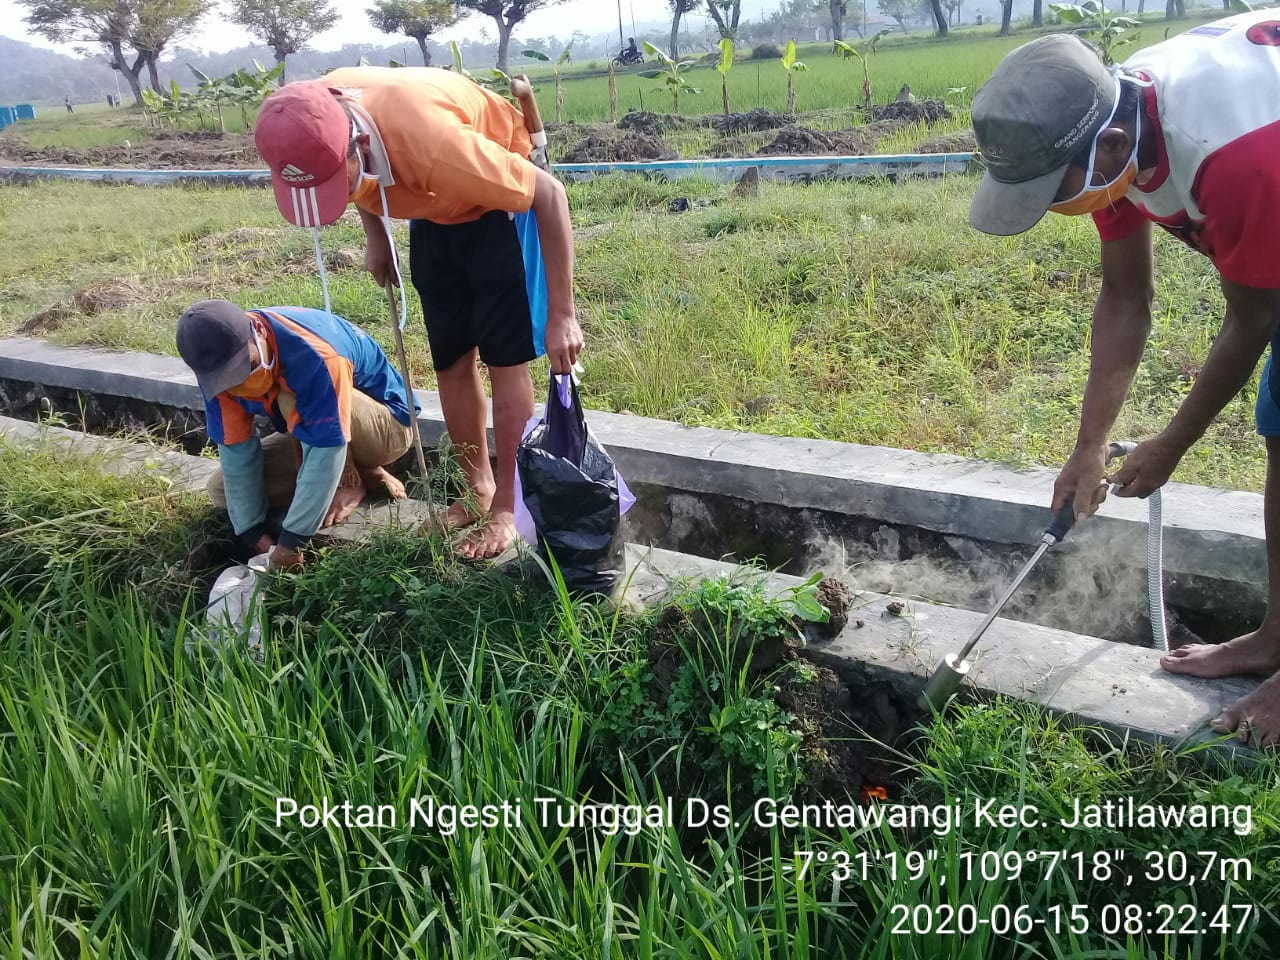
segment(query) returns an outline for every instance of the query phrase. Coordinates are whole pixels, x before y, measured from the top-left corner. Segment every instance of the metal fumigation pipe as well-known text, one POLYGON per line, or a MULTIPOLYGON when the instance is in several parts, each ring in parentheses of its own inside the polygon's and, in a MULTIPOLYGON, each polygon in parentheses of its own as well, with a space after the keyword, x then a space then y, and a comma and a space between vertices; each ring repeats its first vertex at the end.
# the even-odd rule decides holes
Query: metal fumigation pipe
MULTIPOLYGON (((1069 503, 1058 511, 1033 554, 958 652, 946 655, 929 679, 919 699, 921 709, 941 709, 949 697, 956 692, 971 669, 968 657, 981 638, 1047 550, 1063 540, 1074 525, 1074 506, 1069 503)), ((1154 648, 1166 653, 1169 648, 1164 609, 1162 557, 1162 500, 1160 490, 1156 490, 1148 499, 1147 561, 1149 610, 1154 648)), ((1108 448, 1107 463, 1131 453, 1138 444, 1132 441, 1111 442, 1108 448)))

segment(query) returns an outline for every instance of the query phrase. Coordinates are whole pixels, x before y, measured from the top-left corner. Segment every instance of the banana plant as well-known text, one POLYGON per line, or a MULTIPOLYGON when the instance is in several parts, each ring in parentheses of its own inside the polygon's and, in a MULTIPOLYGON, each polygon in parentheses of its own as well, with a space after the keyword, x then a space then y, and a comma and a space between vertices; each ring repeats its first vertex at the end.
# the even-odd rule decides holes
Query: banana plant
POLYGON ((232 97, 232 89, 227 79, 213 79, 192 65, 188 64, 189 69, 197 77, 198 85, 196 99, 211 104, 216 113, 220 132, 225 134, 226 130, 223 112, 223 102, 232 97))
POLYGON ((165 107, 165 98, 148 87, 144 87, 141 92, 143 100, 144 114, 148 120, 148 125, 163 128, 163 115, 165 107))
POLYGON ((471 78, 471 74, 466 69, 463 62, 463 57, 459 46, 456 41, 449 41, 449 47, 453 62, 451 70, 465 77, 471 78))
POLYGON ((1139 20, 1125 16, 1114 16, 1105 7, 1104 0, 1084 0, 1082 4, 1054 3, 1049 6, 1062 22, 1070 24, 1085 24, 1075 32, 1082 36, 1095 36, 1102 51, 1104 63, 1111 65, 1116 63, 1116 52, 1139 39, 1140 34, 1133 29, 1141 25, 1139 20))
POLYGON ((732 38, 726 37, 721 39, 719 46, 721 52, 720 59, 716 66, 716 70, 720 73, 722 80, 722 94, 723 108, 725 116, 730 115, 730 100, 727 79, 729 73, 733 66, 734 60, 734 46, 732 38))
POLYGON ((795 112, 796 100, 794 85, 794 78, 796 73, 807 70, 807 65, 803 62, 798 60, 795 40, 790 40, 780 61, 787 74, 787 104, 786 111, 789 116, 794 116, 795 112))
POLYGON ((664 82, 664 89, 672 96, 674 112, 678 114, 680 96, 686 94, 697 94, 701 92, 698 88, 692 86, 684 74, 696 61, 691 59, 677 60, 647 41, 643 41, 644 50, 661 64, 661 69, 644 71, 637 75, 648 79, 661 78, 664 82))
POLYGON ((891 32, 887 30, 882 30, 861 43, 862 50, 843 40, 834 41, 834 52, 841 58, 846 60, 855 59, 860 63, 863 73, 863 108, 869 110, 872 104, 872 84, 869 72, 869 58, 873 54, 880 39, 891 32))
POLYGON ((555 80, 556 100, 556 122, 562 122, 564 98, 563 91, 563 66, 571 61, 571 51, 574 43, 572 39, 554 62, 548 54, 532 49, 523 51, 523 56, 544 62, 552 62, 555 80))

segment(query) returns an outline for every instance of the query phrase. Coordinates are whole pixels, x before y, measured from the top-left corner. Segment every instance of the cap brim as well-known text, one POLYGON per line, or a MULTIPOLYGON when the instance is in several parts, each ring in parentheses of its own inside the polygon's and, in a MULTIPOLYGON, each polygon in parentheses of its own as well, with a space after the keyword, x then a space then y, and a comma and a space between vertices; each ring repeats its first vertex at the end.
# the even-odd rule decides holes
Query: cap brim
POLYGON ((210 399, 243 383, 252 373, 252 363, 247 349, 242 351, 238 351, 221 366, 214 370, 197 374, 197 382, 204 395, 210 399))
POLYGON ((326 226, 335 222, 341 218, 347 206, 349 197, 349 182, 346 168, 344 164, 332 177, 321 183, 301 186, 291 183, 278 176, 272 176, 272 185, 278 207, 285 219, 295 226, 310 227, 326 226))
POLYGON ((1053 203, 1070 163, 1032 180, 1015 183, 1008 183, 996 180, 988 170, 984 175, 970 208, 969 221, 973 227, 985 233, 1000 236, 1011 236, 1029 230, 1043 218, 1053 203))

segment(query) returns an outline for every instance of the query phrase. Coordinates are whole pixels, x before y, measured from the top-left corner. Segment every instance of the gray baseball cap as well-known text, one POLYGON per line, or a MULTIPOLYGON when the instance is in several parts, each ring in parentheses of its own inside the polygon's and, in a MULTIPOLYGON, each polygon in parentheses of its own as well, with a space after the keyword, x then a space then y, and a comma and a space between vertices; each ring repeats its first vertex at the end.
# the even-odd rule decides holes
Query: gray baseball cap
POLYGON ((251 361, 248 346, 253 337, 252 323, 246 312, 227 300, 203 300, 193 304, 179 318, 177 329, 177 348, 182 358, 195 374, 202 393, 209 399, 244 382, 251 374, 251 361))
POLYGON ((975 138, 987 169, 970 209, 970 224, 985 233, 1007 236, 1023 232, 1037 224, 1051 206, 1069 165, 1103 128, 1113 114, 1119 95, 1119 82, 1092 47, 1072 34, 1052 34, 1027 43, 1008 54, 975 96, 972 107, 975 138))

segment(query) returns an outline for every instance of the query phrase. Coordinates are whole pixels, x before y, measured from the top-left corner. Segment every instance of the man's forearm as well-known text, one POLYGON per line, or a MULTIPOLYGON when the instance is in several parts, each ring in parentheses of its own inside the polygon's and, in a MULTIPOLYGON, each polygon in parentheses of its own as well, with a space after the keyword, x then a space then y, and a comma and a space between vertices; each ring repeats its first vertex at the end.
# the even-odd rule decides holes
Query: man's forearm
POLYGON ((1149 306, 1140 300, 1118 302, 1104 295, 1100 296, 1094 311, 1092 327, 1090 367, 1083 400, 1077 442, 1078 447, 1099 446, 1105 443, 1123 405, 1144 350, 1151 323, 1149 306))
POLYGON ((539 170, 533 209, 536 217, 548 288, 548 302, 549 320, 575 316, 573 294, 574 247, 569 207, 563 186, 552 176, 544 171, 539 170))
POLYGON ((1222 328, 1212 346, 1199 376, 1163 433, 1167 439, 1185 451, 1201 437, 1213 420, 1248 381, 1274 330, 1275 314, 1269 291, 1247 291, 1235 294, 1228 293, 1228 305, 1222 328))
POLYGON ((385 231, 382 218, 367 211, 362 207, 356 206, 367 240, 380 238, 385 240, 385 231))
POLYGON ((260 440, 255 434, 247 440, 233 445, 219 444, 219 457, 229 518, 236 534, 248 541, 256 541, 265 530, 264 524, 268 508, 264 476, 264 463, 260 440))
POLYGON ((302 466, 299 471, 294 497, 284 521, 279 544, 293 550, 304 546, 319 528, 339 486, 347 460, 348 446, 332 447, 317 447, 303 444, 302 466))

